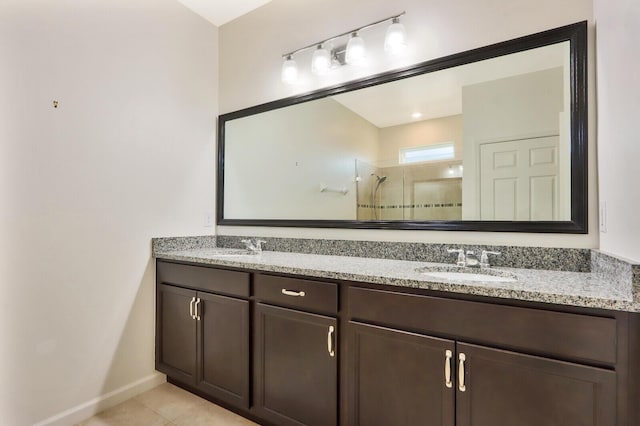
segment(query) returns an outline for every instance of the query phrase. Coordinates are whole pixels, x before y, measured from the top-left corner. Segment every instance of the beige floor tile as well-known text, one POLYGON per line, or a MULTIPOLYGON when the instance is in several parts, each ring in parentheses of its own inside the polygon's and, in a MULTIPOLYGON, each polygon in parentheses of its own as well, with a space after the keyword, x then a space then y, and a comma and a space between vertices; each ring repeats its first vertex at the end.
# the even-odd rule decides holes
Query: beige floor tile
POLYGON ((134 398, 135 400, 159 414, 168 420, 172 421, 185 414, 198 409, 200 405, 208 404, 207 401, 167 382, 161 385, 134 398))
POLYGON ((172 421, 178 426, 256 426, 258 425, 234 413, 214 404, 203 404, 198 410, 194 410, 172 421))
POLYGON ((166 383, 99 414, 79 424, 78 426, 203 426, 260 426, 248 420, 171 384, 166 383))
POLYGON ((81 426, 165 426, 169 421, 157 413, 133 399, 125 402, 103 412, 79 424, 81 426))

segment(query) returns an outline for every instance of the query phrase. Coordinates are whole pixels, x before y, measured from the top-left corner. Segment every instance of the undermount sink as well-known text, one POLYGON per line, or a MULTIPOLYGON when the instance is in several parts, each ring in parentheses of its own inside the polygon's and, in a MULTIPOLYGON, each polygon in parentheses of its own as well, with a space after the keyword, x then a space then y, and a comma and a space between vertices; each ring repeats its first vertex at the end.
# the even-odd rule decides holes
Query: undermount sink
POLYGON ((465 268, 454 266, 427 266, 415 270, 427 277, 440 280, 455 281, 480 282, 513 282, 517 281, 517 276, 513 273, 492 268, 478 269, 465 268))
POLYGON ((241 249, 223 248, 218 248, 216 249, 212 249, 208 254, 213 257, 222 257, 255 256, 259 253, 252 252, 248 250, 241 249))

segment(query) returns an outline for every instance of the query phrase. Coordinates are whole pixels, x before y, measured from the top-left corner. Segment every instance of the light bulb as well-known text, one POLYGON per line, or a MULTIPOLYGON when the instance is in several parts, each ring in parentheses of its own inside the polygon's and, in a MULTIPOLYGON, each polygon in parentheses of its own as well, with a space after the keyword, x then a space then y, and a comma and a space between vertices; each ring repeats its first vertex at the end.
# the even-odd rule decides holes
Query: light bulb
POLYGON ((317 48, 314 52, 311 60, 312 64, 311 70, 313 74, 318 75, 324 75, 328 73, 331 65, 331 56, 328 50, 324 48, 322 44, 318 44, 317 48))
POLYGON ((282 66, 281 79, 283 83, 292 84, 297 82, 298 74, 298 69, 295 60, 293 60, 291 54, 285 58, 282 66))
POLYGON ((399 22, 399 18, 395 17, 392 21, 392 24, 388 27, 385 38, 384 46, 384 50, 389 53, 393 54, 397 54, 401 53, 405 50, 406 46, 406 31, 404 25, 399 22))
POLYGON ((366 59, 366 49, 364 41, 355 31, 351 36, 351 37, 347 45, 346 50, 345 60, 347 64, 356 64, 356 65, 364 63, 366 59))

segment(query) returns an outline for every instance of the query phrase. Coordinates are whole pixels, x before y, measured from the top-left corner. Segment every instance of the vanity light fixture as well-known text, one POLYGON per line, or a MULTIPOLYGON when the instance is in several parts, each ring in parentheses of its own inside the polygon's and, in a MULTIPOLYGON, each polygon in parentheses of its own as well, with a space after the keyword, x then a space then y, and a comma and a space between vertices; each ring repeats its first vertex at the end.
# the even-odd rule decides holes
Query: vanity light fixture
POLYGON ((284 83, 291 84, 296 83, 298 76, 298 70, 294 55, 311 48, 315 48, 311 61, 311 70, 314 75, 322 76, 328 73, 331 69, 347 64, 360 65, 366 61, 366 48, 364 39, 359 34, 362 30, 391 21, 386 33, 384 45, 385 52, 392 54, 400 53, 406 46, 406 32, 404 25, 400 23, 400 17, 404 15, 404 10, 403 12, 349 31, 292 51, 283 55, 281 78, 284 83), (345 48, 344 44, 332 49, 328 42, 347 37, 349 38, 345 48))
POLYGON ((353 32, 347 44, 345 56, 345 60, 347 64, 361 65, 365 63, 366 59, 366 47, 363 39, 359 36, 357 32, 353 32))
POLYGON ((298 77, 298 70, 296 61, 292 57, 292 55, 288 55, 285 59, 283 63, 281 74, 281 78, 284 83, 292 84, 296 82, 298 77))
POLYGON ((324 75, 328 73, 330 69, 332 61, 330 52, 325 48, 323 44, 318 44, 316 49, 313 54, 312 59, 312 73, 316 75, 324 75))
POLYGON ((392 24, 388 27, 385 38, 384 47, 385 52, 393 54, 398 54, 402 53, 405 49, 407 44, 406 41, 406 31, 404 25, 399 22, 399 17, 392 18, 392 24))

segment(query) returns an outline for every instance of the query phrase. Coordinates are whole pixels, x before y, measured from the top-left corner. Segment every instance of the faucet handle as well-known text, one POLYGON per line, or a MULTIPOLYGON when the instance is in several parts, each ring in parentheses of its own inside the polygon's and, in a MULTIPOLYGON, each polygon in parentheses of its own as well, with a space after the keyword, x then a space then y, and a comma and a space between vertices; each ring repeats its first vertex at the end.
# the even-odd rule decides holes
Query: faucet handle
POLYGON ((465 250, 461 248, 462 249, 452 249, 451 248, 447 249, 448 254, 449 253, 456 253, 458 254, 457 263, 456 261, 457 266, 463 267, 467 265, 466 264, 465 250))
POLYGON ((249 250, 253 250, 256 248, 251 240, 252 239, 244 239, 240 241, 245 245, 245 248, 249 250))
POLYGON ((258 251, 262 251, 262 244, 266 244, 267 242, 264 240, 262 240, 256 239, 255 246, 257 250, 258 251))
POLYGON ((489 254, 494 255, 501 255, 501 252, 483 250, 481 254, 480 265, 482 267, 486 267, 486 268, 490 267, 490 265, 488 260, 488 256, 489 254))

